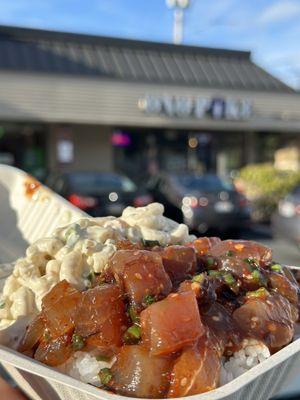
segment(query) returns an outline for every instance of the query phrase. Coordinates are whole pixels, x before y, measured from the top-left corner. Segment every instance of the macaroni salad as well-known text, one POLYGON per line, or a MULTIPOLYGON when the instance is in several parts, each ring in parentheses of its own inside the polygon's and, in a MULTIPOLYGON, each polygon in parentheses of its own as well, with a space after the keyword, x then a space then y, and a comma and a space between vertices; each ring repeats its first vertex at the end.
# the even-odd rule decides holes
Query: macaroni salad
POLYGON ((0 302, 0 329, 8 327, 20 317, 32 315, 41 310, 41 303, 43 298, 59 281, 66 280, 80 290, 90 287, 91 275, 101 272, 106 266, 108 261, 115 252, 117 241, 128 239, 132 242, 138 242, 142 240, 158 242, 160 245, 183 244, 194 239, 189 233, 186 225, 177 223, 163 216, 164 206, 158 203, 153 203, 147 206, 139 208, 127 207, 120 218, 111 217, 95 218, 84 218, 68 226, 56 229, 51 237, 40 239, 28 247, 25 257, 16 261, 13 272, 6 280, 0 302))

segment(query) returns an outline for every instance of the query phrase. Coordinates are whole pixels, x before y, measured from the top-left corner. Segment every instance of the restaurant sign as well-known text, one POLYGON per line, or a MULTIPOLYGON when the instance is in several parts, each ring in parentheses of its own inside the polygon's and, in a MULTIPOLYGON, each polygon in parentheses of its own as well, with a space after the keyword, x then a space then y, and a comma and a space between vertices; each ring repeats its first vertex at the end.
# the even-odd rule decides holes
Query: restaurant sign
POLYGON ((228 120, 246 120, 250 118, 252 114, 252 105, 249 100, 217 97, 212 98, 202 97, 175 96, 171 95, 146 95, 138 100, 138 105, 141 110, 148 114, 165 115, 169 117, 174 117, 185 118, 192 117, 197 119, 201 119, 207 117, 215 120, 219 120, 223 119, 228 120))

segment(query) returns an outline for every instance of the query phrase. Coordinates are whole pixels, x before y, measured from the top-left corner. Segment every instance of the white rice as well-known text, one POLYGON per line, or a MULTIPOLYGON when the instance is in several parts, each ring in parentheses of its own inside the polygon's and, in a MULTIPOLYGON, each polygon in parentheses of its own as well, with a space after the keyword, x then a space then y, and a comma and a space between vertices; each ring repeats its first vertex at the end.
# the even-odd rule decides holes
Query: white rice
POLYGON ((253 339, 245 339, 242 344, 242 349, 234 353, 233 356, 228 359, 224 359, 221 369, 220 384, 221 386, 231 381, 252 368, 265 360, 270 357, 270 353, 268 348, 263 342, 253 339))
POLYGON ((77 351, 67 362, 58 368, 61 372, 66 373, 74 378, 83 382, 92 384, 92 385, 100 387, 101 386, 101 382, 98 375, 100 370, 103 368, 110 368, 115 361, 115 357, 109 362, 102 361, 98 361, 95 356, 91 353, 77 351))
MULTIPOLYGON (((229 358, 224 358, 221 366, 220 385, 221 386, 231 381, 252 368, 270 357, 270 353, 268 347, 263 342, 253 339, 244 339, 242 345, 242 349, 236 352, 229 358)), ((98 374, 102 368, 110 368, 117 358, 113 358, 110 362, 98 361, 92 353, 77 351, 67 362, 58 368, 62 372, 67 374, 80 381, 91 384, 100 388, 101 384, 98 374)))

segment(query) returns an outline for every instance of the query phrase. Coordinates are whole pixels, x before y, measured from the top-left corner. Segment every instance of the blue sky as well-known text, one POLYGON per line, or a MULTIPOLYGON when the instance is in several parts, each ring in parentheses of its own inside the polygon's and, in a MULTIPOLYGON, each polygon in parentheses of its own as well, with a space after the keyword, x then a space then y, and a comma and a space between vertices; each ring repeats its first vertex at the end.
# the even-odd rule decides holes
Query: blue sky
MULTIPOLYGON (((184 43, 197 45, 252 50, 254 60, 262 66, 291 85, 300 89, 300 0, 191 0, 191 6, 187 11, 185 17, 185 28, 184 43)), ((0 24, 12 25, 69 31, 168 42, 172 41, 172 12, 165 6, 165 0, 11 0, 0 0, 0 24)))

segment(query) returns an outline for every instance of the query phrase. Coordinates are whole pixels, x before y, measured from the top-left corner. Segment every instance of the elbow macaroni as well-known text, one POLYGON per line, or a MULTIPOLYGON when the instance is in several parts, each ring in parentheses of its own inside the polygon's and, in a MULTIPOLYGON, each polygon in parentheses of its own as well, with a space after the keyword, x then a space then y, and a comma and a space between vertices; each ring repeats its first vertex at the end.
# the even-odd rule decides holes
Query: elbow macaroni
POLYGON ((116 241, 127 239, 135 243, 142 239, 158 241, 161 245, 176 244, 183 244, 190 241, 195 237, 189 235, 188 228, 183 224, 179 224, 163 216, 164 206, 158 203, 154 203, 142 208, 127 207, 120 218, 111 217, 97 218, 84 218, 68 226, 56 229, 50 238, 40 239, 28 247, 25 258, 19 259, 16 263, 12 275, 8 277, 5 283, 0 304, 0 327, 9 325, 20 317, 34 314, 41 309, 43 297, 60 281, 64 279, 82 291, 87 285, 87 277, 91 272, 100 273, 106 266, 110 258, 116 250, 116 241))

